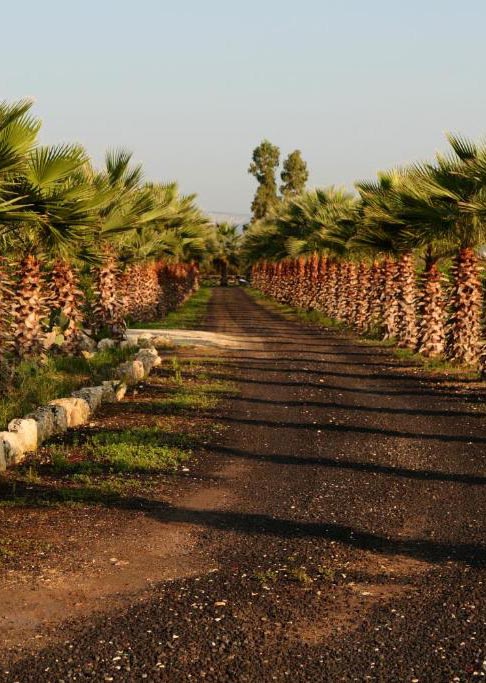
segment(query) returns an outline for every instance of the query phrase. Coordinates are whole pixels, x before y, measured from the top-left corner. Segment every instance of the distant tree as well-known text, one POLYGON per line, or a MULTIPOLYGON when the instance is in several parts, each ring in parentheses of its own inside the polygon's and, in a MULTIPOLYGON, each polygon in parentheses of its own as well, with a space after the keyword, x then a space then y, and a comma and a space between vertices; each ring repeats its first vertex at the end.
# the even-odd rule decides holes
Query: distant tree
POLYGON ((251 207, 252 208, 253 220, 258 220, 267 216, 272 209, 277 205, 278 201, 276 175, 276 170, 279 164, 280 149, 267 140, 263 140, 261 144, 254 149, 250 166, 248 172, 255 176, 259 184, 254 197, 251 207))
POLYGON ((283 161, 283 169, 280 176, 283 183, 279 189, 284 197, 291 197, 301 194, 304 190, 309 175, 306 162, 302 158, 300 150, 295 150, 283 161))
POLYGON ((236 225, 229 222, 224 222, 216 225, 215 236, 215 246, 213 259, 213 263, 218 269, 220 273, 220 286, 228 286, 228 273, 230 269, 236 269, 239 263, 239 252, 241 240, 241 236, 236 225))

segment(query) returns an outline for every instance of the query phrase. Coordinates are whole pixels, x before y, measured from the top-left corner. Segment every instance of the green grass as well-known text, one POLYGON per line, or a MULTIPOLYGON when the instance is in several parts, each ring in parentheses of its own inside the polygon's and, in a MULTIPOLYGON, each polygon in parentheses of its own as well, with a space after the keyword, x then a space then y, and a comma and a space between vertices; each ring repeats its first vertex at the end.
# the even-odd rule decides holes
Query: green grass
POLYGON ((112 348, 95 353, 92 358, 56 356, 48 357, 45 362, 38 360, 23 360, 14 368, 12 378, 1 388, 0 407, 0 429, 4 428, 13 417, 21 417, 33 410, 38 406, 47 403, 51 400, 68 395, 73 391, 88 384, 98 384, 107 379, 111 378, 115 366, 127 360, 133 356, 133 349, 112 348))
POLYGON ((161 395, 140 400, 136 405, 137 410, 162 414, 155 424, 123 428, 105 428, 100 431, 81 430, 65 435, 62 441, 45 446, 39 456, 0 476, 0 507, 58 506, 79 506, 97 504, 111 506, 140 505, 140 499, 154 498, 168 475, 178 473, 213 427, 207 420, 194 428, 194 417, 197 413, 215 407, 223 396, 236 393, 235 386, 230 382, 213 380, 204 373, 204 364, 200 359, 175 358, 165 365, 167 376, 155 375, 151 382, 161 386, 161 395), (189 420, 187 425, 183 418, 186 414, 189 420))
POLYGON ((442 357, 428 358, 416 353, 410 349, 400 349, 396 348, 392 350, 396 357, 402 360, 411 361, 418 364, 424 369, 430 372, 434 372, 459 375, 462 379, 480 379, 480 375, 479 371, 456 363, 453 363, 442 357))
POLYGON ((55 446, 51 448, 51 469, 56 476, 97 475, 107 472, 111 474, 130 473, 146 473, 175 472, 179 465, 187 460, 191 454, 190 449, 169 443, 174 439, 166 439, 164 432, 158 428, 145 426, 121 431, 104 430, 89 436, 81 450, 82 459, 70 460, 69 456, 72 449, 68 446, 55 446))
POLYGON ((105 430, 89 435, 81 446, 64 444, 51 446, 44 455, 44 462, 26 465, 17 469, 14 478, 2 478, 0 507, 37 505, 44 506, 64 504, 77 505, 88 503, 114 504, 127 497, 140 496, 145 497, 157 483, 157 475, 174 473, 192 456, 187 435, 168 433, 156 427, 145 426, 121 431, 105 430))
POLYGON ((208 305, 212 295, 212 287, 201 286, 199 290, 194 294, 176 311, 169 312, 167 316, 162 320, 153 322, 132 323, 128 326, 132 328, 155 329, 196 329, 201 324, 205 317, 208 305))
POLYGON ((151 410, 171 414, 192 410, 206 410, 214 408, 218 402, 217 398, 198 391, 192 391, 188 389, 179 391, 173 395, 163 399, 152 401, 148 405, 151 410))
POLYGON ((234 395, 236 391, 236 386, 230 382, 211 380, 206 381, 208 375, 197 366, 193 365, 191 360, 185 363, 179 362, 171 367, 173 372, 171 378, 175 385, 166 387, 168 393, 163 398, 152 400, 146 404, 147 411, 153 411, 166 414, 176 414, 182 412, 197 410, 208 410, 216 407, 221 397, 234 395))

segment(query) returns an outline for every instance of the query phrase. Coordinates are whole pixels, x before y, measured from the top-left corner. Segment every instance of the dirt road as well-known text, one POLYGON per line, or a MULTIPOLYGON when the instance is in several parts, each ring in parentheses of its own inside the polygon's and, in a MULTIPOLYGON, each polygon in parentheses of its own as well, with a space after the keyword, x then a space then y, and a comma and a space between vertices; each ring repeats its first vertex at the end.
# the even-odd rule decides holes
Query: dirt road
POLYGON ((385 349, 362 345, 338 333, 307 329, 263 308, 240 289, 217 289, 211 304, 206 329, 223 333, 261 335, 262 342, 223 352, 206 365, 212 377, 231 377, 239 385, 239 395, 223 404, 217 420, 226 426, 221 437, 207 444, 207 465, 213 477, 221 473, 226 495, 218 495, 218 485, 191 499, 191 505, 147 506, 146 514, 161 524, 161 533, 172 523, 200 529, 198 551, 206 558, 204 572, 160 583, 124 609, 65 627, 62 642, 18 662, 4 674, 6 681, 205 681, 230 683, 283 681, 311 683, 333 681, 442 682, 486 679, 485 464, 486 437, 484 404, 475 393, 406 368, 385 349))

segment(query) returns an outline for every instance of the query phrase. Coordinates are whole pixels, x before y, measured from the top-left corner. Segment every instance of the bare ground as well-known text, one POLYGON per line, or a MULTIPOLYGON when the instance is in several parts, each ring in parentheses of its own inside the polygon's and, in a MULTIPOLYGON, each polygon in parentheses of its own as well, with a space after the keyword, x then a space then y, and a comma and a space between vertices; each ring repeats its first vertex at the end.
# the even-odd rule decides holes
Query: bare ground
MULTIPOLYGON (((286 320, 252 301, 243 290, 216 290, 205 327, 210 331, 263 340, 224 351, 200 351, 212 377, 238 382, 240 393, 209 413, 194 414, 193 423, 221 425, 198 451, 190 478, 168 482, 164 494, 136 500, 138 509, 114 508, 86 512, 89 532, 97 514, 102 528, 112 514, 113 544, 106 546, 107 531, 87 544, 105 563, 94 569, 82 564, 63 571, 52 587, 54 614, 47 613, 49 646, 43 641, 34 658, 17 650, 5 651, 4 677, 8 681, 115 680, 188 681, 464 681, 485 679, 485 489, 483 397, 476 387, 429 376, 394 359, 389 351, 332 331, 317 331, 286 320), (82 592, 83 614, 75 618, 76 594, 62 601, 70 583, 82 592), (62 612, 54 606, 59 597, 71 622, 55 628, 62 612), (82 576, 96 577, 83 589, 82 576), (116 595, 102 604, 100 596, 116 595), (130 562, 117 567, 113 559, 130 562)), ((33 617, 27 586, 10 586, 4 595, 9 638, 32 626, 33 617), (16 626, 8 591, 25 610, 16 626)), ((120 408, 120 415, 100 415, 99 420, 117 420, 121 425, 148 418, 136 399, 120 408)), ((2 528, 19 511, 3 510, 2 528)), ((32 594, 50 590, 37 581, 32 594)), ((78 552, 65 555, 79 561, 78 552)))

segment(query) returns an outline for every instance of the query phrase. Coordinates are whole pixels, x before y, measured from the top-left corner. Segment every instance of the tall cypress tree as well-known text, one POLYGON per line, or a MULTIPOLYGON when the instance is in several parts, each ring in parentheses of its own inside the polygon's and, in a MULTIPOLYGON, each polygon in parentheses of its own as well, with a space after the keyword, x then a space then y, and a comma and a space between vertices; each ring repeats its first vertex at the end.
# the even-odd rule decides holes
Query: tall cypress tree
POLYGON ((276 177, 276 170, 279 163, 280 149, 267 140, 263 140, 261 144, 254 149, 250 166, 248 172, 255 176, 259 184, 254 197, 251 207, 254 221, 265 217, 276 205, 278 201, 276 177))
POLYGON ((304 190, 309 175, 306 162, 302 158, 300 150, 295 150, 286 158, 283 164, 283 169, 280 176, 283 183, 279 189, 284 197, 289 197, 301 194, 304 190))

